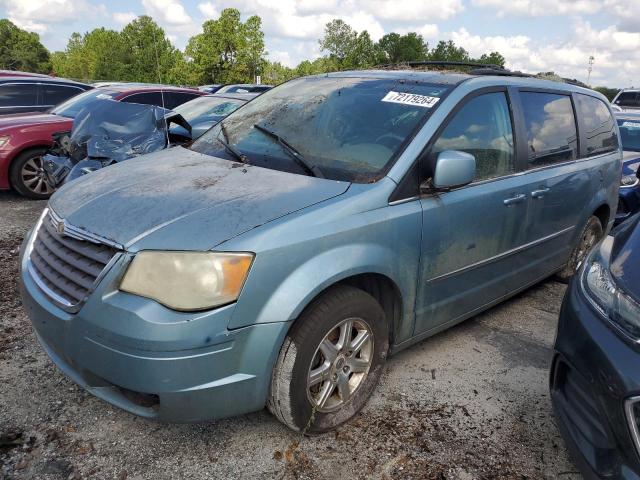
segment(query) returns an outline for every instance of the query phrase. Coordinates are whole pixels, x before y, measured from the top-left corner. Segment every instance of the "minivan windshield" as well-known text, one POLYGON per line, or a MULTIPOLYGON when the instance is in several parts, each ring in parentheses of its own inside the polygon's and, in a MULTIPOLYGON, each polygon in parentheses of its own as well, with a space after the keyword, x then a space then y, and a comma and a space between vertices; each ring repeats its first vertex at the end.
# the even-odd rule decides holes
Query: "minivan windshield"
POLYGON ((279 170, 359 183, 367 183, 377 180, 410 140, 417 129, 439 104, 440 100, 452 86, 407 82, 395 79, 318 76, 293 80, 268 91, 233 113, 193 143, 192 150, 214 156, 237 160, 240 154, 246 163, 279 170))
POLYGON ((636 119, 622 119, 620 117, 617 121, 619 126, 622 145, 624 151, 633 151, 640 152, 640 116, 636 119))
POLYGON ((96 88, 77 95, 62 103, 50 110, 50 113, 73 119, 81 110, 95 102, 105 99, 111 99, 116 96, 116 91, 109 90, 102 88, 96 88))

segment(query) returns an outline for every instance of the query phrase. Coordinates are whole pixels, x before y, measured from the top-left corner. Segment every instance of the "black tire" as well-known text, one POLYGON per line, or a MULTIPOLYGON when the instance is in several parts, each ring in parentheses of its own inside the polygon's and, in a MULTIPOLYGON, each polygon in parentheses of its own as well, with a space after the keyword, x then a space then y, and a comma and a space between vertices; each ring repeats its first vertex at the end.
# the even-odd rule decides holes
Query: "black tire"
POLYGON ((576 246, 572 252, 567 263, 561 271, 556 274, 557 279, 564 283, 568 283, 575 273, 590 251, 604 236, 604 230, 599 218, 595 216, 591 216, 586 225, 581 233, 576 246))
POLYGON ((11 164, 9 172, 9 178, 11 186, 20 194, 28 198, 41 200, 49 198, 55 190, 46 183, 46 179, 40 170, 42 166, 42 157, 48 148, 34 148, 25 151, 16 156, 11 164))
MULTIPOLYGON (((332 429, 345 422, 355 415, 366 403, 375 388, 382 373, 389 347, 387 323, 383 309, 374 298, 362 290, 350 286, 342 285, 330 289, 312 303, 298 319, 285 339, 273 371, 268 407, 272 414, 291 429, 305 433, 321 433, 332 429), (347 351, 355 342, 357 335, 351 344, 343 350, 345 355, 352 356, 349 361, 343 355, 342 360, 346 362, 362 361, 370 363, 366 374, 348 372, 349 367, 336 358, 331 368, 340 373, 341 378, 355 379, 356 383, 347 400, 330 411, 321 411, 311 398, 315 386, 309 387, 312 362, 322 355, 319 345, 327 336, 346 325, 350 320, 354 325, 349 331, 359 335, 368 330, 372 335, 372 344, 367 344, 366 361, 360 350, 352 354, 347 351), (343 377, 341 372, 344 367, 346 373, 343 377)), ((334 394, 331 398, 336 402, 342 402, 342 394, 336 386, 334 394)), ((317 385, 320 389, 332 380, 324 380, 317 385)), ((338 378, 337 373, 329 378, 338 378)))

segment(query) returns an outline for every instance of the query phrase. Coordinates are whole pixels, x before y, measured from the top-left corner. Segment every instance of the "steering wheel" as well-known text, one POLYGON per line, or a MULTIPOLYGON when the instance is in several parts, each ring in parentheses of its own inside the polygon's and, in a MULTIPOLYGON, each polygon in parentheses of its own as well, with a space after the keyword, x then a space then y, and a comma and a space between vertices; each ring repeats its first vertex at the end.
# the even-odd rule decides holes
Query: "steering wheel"
POLYGON ((379 143, 384 145, 392 149, 396 147, 398 143, 402 143, 404 141, 404 137, 393 133, 388 132, 379 136, 375 139, 375 143, 379 143), (393 141, 397 140, 398 142, 393 141))

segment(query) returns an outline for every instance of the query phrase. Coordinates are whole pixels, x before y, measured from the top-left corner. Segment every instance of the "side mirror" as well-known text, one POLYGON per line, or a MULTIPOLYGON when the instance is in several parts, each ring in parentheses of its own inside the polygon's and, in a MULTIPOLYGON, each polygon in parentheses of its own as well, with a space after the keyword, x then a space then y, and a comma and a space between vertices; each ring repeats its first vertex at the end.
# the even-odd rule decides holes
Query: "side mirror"
POLYGON ((475 176, 476 166, 476 161, 474 156, 465 152, 453 150, 447 150, 441 152, 438 156, 436 162, 433 176, 431 180, 431 186, 436 189, 441 190, 445 190, 466 185, 472 182, 475 176))

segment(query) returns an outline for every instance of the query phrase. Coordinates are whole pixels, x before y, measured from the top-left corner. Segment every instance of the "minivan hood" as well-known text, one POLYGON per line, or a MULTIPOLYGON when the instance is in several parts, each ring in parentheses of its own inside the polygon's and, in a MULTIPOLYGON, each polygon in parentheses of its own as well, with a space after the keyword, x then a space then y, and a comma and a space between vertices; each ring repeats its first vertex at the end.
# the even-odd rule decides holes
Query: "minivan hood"
POLYGON ((133 159, 98 170, 65 185, 52 196, 49 207, 69 224, 112 241, 134 251, 142 249, 192 250, 207 250, 241 233, 293 212, 344 193, 349 187, 349 183, 299 175, 242 164, 202 154, 180 147, 175 147, 133 159))

